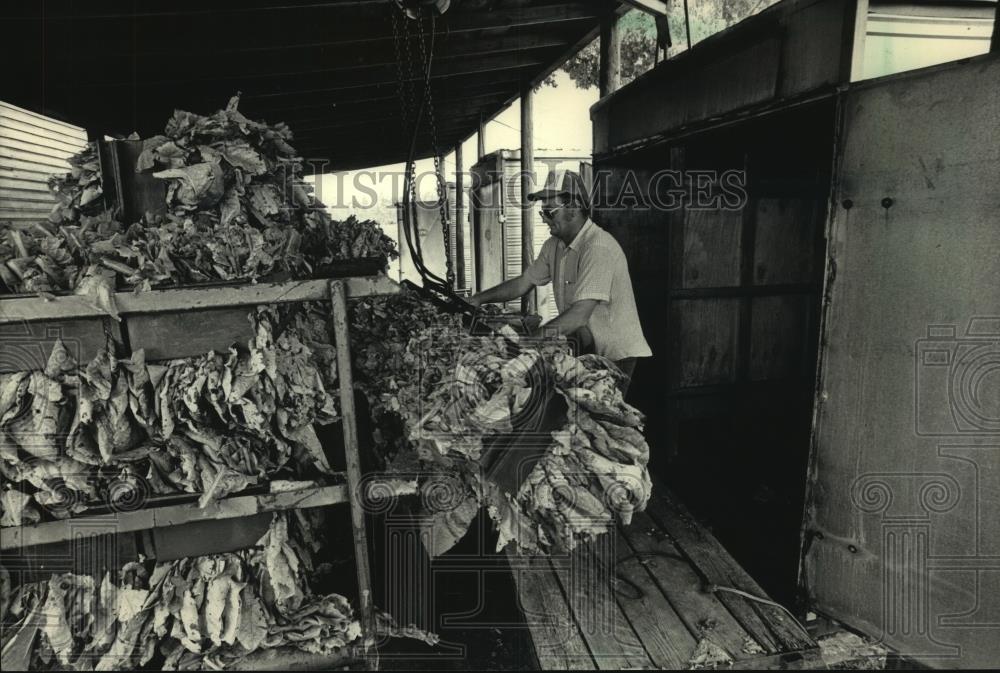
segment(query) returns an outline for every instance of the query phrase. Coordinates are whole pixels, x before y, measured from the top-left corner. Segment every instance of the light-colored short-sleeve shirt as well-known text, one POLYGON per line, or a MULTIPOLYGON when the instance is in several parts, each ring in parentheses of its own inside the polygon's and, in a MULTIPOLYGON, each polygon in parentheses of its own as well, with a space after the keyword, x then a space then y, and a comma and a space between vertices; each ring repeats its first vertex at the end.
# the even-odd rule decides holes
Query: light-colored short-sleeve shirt
POLYGON ((551 236, 543 245, 536 259, 523 273, 536 286, 552 283, 556 304, 560 313, 567 311, 575 301, 590 299, 599 301, 587 323, 593 337, 596 352, 612 360, 653 355, 641 329, 625 254, 614 237, 588 219, 570 245, 551 236))

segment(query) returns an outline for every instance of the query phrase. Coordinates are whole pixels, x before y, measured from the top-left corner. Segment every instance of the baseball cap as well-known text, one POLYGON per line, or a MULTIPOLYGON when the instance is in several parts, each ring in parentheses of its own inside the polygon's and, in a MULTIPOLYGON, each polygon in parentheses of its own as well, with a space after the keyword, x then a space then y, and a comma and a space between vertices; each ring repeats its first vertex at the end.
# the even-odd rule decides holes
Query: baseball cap
POLYGON ((589 208, 590 204, 589 192, 582 177, 574 171, 566 169, 556 169, 549 172, 544 186, 541 190, 531 193, 527 197, 529 201, 539 200, 545 198, 551 198, 561 195, 566 195, 581 205, 589 208))

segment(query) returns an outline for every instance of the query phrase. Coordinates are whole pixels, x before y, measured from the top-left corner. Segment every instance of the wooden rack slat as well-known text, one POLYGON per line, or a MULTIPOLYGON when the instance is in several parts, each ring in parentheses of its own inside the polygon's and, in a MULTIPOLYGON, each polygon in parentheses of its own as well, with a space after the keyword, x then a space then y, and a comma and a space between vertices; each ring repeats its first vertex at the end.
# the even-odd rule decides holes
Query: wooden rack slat
MULTIPOLYGON (((248 284, 235 286, 217 286, 154 290, 143 292, 121 292, 114 294, 119 315, 156 313, 226 307, 249 306, 308 301, 329 301, 329 279, 311 280, 248 284)), ((105 311, 95 306, 89 298, 75 295, 62 295, 43 300, 36 296, 0 299, 0 324, 53 320, 101 317, 108 315, 105 311)), ((393 294, 399 292, 399 285, 383 274, 341 279, 349 299, 377 295, 393 294)))
POLYGON ((202 508, 193 503, 78 518, 0 529, 0 549, 7 550, 71 540, 84 527, 106 526, 109 531, 117 534, 178 525, 192 522, 246 517, 261 513, 331 505, 348 502, 348 488, 346 483, 328 486, 312 487, 290 491, 249 496, 237 496, 216 501, 202 508))

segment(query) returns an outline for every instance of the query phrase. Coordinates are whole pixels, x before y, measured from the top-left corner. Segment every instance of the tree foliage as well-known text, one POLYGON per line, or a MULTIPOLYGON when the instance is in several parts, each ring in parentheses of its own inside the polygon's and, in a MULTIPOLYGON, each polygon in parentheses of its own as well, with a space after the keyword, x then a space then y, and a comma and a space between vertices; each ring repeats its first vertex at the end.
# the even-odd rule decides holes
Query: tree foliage
MULTIPOLYGON (((657 36, 655 22, 652 16, 637 10, 631 10, 619 19, 621 79, 621 85, 626 84, 652 68, 657 60, 657 36)), ((688 0, 689 21, 692 45, 752 15, 772 4, 777 0, 688 0)), ((562 68, 579 88, 598 87, 600 57, 599 40, 594 40, 567 61, 562 68)), ((687 49, 687 31, 684 18, 684 2, 670 1, 668 19, 671 46, 660 57, 670 58, 687 49)), ((544 84, 555 86, 555 80, 549 77, 544 84)))

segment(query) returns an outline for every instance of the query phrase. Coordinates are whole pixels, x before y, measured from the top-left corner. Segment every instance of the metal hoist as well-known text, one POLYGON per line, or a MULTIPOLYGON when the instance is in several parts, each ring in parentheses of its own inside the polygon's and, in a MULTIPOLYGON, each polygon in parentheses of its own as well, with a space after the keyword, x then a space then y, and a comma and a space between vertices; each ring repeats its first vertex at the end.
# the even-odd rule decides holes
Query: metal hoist
POLYGON ((397 0, 390 13, 395 54, 402 125, 409 142, 404 176, 402 217, 404 237, 413 262, 422 280, 422 292, 457 312, 472 314, 472 307, 455 294, 455 279, 451 240, 451 225, 447 205, 447 195, 441 149, 438 141, 431 78, 438 17, 448 9, 450 0, 397 0), (433 157, 446 263, 445 279, 434 273, 424 263, 419 232, 411 207, 416 199, 414 171, 419 138, 425 125, 430 138, 433 157))

